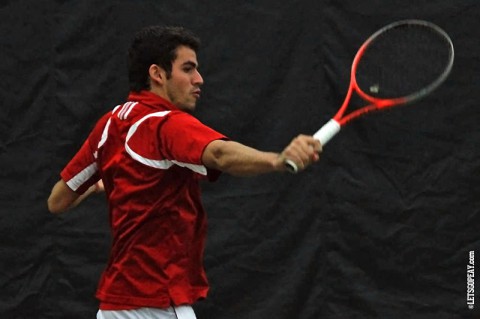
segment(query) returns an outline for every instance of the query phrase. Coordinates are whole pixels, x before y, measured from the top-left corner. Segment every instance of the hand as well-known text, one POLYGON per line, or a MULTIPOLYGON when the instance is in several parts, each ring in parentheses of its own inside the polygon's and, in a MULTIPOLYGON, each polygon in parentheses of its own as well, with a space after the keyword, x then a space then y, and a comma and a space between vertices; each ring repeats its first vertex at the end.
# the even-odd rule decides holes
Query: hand
POLYGON ((103 191, 105 191, 103 181, 101 178, 96 184, 94 184, 95 189, 95 193, 105 192, 103 191))
POLYGON ((319 160, 320 155, 318 154, 322 152, 322 147, 319 141, 315 139, 311 136, 304 135, 300 135, 293 140, 282 152, 279 157, 280 165, 283 165, 284 169, 288 169, 294 173, 303 170, 311 164, 319 160))

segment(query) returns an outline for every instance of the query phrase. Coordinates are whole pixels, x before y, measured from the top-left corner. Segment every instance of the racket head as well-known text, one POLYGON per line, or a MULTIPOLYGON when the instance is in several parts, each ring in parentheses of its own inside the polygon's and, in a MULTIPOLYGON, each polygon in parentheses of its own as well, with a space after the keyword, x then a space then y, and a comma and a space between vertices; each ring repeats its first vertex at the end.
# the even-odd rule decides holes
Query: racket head
POLYGON ((358 51, 352 64, 351 75, 351 88, 364 99, 372 103, 365 111, 401 104, 405 104, 421 98, 431 93, 447 78, 452 69, 454 58, 454 46, 448 34, 442 29, 436 25, 427 21, 410 19, 394 22, 378 30, 367 39, 358 51))

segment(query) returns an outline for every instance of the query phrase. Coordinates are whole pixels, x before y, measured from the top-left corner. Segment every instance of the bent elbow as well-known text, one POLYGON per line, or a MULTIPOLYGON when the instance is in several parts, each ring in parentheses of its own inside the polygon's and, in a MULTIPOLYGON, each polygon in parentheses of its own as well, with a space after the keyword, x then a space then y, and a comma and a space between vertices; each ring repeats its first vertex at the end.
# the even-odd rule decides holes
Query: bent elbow
POLYGON ((62 205, 61 201, 55 199, 51 197, 49 199, 48 197, 47 203, 48 211, 51 213, 56 215, 62 213, 68 208, 64 206, 66 205, 62 205))
POLYGON ((62 212, 58 206, 56 205, 55 204, 52 200, 48 199, 47 202, 48 211, 53 214, 58 214, 62 212))

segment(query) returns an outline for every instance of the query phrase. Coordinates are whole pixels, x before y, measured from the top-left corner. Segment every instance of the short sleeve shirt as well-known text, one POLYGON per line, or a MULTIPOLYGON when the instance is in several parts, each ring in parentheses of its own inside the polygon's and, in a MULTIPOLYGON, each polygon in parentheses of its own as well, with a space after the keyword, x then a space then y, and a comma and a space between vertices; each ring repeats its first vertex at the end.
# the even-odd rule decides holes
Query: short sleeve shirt
POLYGON ((171 103, 148 91, 130 94, 127 102, 116 107, 100 119, 79 151, 60 174, 68 186, 78 193, 82 193, 101 178, 104 182, 109 208, 109 215, 113 238, 111 252, 107 266, 102 275, 96 295, 105 309, 127 309, 137 307, 167 307, 171 305, 191 304, 207 295, 208 283, 203 265, 206 229, 206 215, 201 202, 199 180, 207 178, 214 181, 220 172, 207 169, 202 163, 201 158, 205 148, 211 141, 227 138, 203 124, 193 116, 178 109, 171 103))

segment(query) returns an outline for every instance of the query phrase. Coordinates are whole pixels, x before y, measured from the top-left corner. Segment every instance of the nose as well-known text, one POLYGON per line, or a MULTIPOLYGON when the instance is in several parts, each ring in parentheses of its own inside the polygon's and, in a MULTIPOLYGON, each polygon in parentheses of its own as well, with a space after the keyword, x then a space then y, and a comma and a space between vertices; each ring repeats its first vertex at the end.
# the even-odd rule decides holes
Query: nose
POLYGON ((193 83, 196 85, 203 85, 204 81, 203 82, 203 77, 201 75, 198 71, 197 69, 193 78, 193 83))

